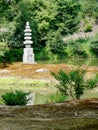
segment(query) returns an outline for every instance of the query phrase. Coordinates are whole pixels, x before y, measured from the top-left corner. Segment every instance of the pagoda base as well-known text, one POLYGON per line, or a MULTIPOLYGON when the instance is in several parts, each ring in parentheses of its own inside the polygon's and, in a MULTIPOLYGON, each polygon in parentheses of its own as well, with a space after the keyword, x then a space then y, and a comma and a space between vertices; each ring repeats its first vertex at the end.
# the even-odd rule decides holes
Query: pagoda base
POLYGON ((34 48, 24 48, 23 61, 23 63, 28 64, 35 64, 34 56, 33 49, 34 48))

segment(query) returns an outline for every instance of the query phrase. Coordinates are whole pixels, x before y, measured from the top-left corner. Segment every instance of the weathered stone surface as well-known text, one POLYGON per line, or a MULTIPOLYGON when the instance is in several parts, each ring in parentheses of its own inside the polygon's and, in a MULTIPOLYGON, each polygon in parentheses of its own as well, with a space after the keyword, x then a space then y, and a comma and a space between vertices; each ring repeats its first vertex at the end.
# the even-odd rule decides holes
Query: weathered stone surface
POLYGON ((86 100, 72 101, 68 101, 60 103, 50 104, 41 105, 27 106, 20 106, 22 107, 17 106, 13 107, 5 106, 1 106, 0 109, 0 130, 98 130, 98 99, 88 99, 86 100))

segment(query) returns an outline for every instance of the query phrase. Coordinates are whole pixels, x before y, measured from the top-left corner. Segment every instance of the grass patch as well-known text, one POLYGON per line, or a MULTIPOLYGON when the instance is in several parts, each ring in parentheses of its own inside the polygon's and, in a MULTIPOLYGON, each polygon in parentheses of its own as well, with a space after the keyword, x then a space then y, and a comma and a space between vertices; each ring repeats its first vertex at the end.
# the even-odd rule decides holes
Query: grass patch
POLYGON ((98 91, 92 90, 88 91, 86 91, 84 95, 83 94, 82 98, 98 98, 98 91))
MULTIPOLYGON (((47 103, 48 96, 52 93, 55 92, 56 88, 54 86, 54 82, 50 82, 43 80, 37 80, 27 79, 17 78, 4 77, 0 78, 0 96, 5 93, 8 92, 10 92, 12 90, 18 90, 27 91, 34 92, 35 94, 35 98, 36 96, 35 100, 35 104, 40 104, 47 103)), ((0 99, 0 104, 2 104, 1 97, 0 99)))
POLYGON ((5 90, 3 89, 7 90, 12 89, 27 90, 38 90, 41 89, 39 90, 44 89, 48 89, 50 87, 51 83, 46 81, 38 80, 25 79, 17 78, 1 78, 0 81, 0 89, 1 89, 5 90))
MULTIPOLYGON (((7 92, 10 92, 12 90, 20 90, 34 92, 35 94, 35 102, 33 103, 38 104, 44 104, 49 103, 48 100, 49 102, 49 97, 54 94, 55 95, 57 89, 54 86, 55 83, 54 82, 50 82, 42 80, 34 80, 30 79, 14 78, 9 77, 7 78, 4 77, 0 78, 0 97, 1 97, 1 95, 7 92)), ((94 90, 86 91, 82 97, 83 98, 98 98, 98 92, 96 87, 94 90)), ((72 100, 71 97, 68 97, 67 100, 72 100)), ((0 99, 0 104, 3 104, 2 100, 1 99, 1 98, 0 99)))

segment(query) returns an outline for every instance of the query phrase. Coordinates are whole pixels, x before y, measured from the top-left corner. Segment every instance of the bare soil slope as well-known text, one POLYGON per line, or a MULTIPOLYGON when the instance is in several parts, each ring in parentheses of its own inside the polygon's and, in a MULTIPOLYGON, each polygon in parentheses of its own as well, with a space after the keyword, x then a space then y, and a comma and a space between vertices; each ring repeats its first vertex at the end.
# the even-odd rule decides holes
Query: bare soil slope
MULTIPOLYGON (((16 63, 10 64, 5 68, 2 68, 1 66, 0 71, 0 76, 11 76, 25 78, 40 79, 44 79, 49 80, 53 79, 53 78, 50 73, 51 71, 56 72, 57 72, 61 69, 65 71, 66 72, 68 72, 73 69, 77 68, 77 67, 64 64, 24 64, 20 62, 16 63), (36 71, 39 70, 39 72, 36 71)), ((97 72, 98 74, 98 67, 92 66, 93 67, 83 66, 83 69, 84 67, 87 71, 87 76, 91 76, 96 74, 97 72)))
POLYGON ((29 106, 24 106, 18 107, 20 106, 12 107, 4 106, 0 107, 0 130, 98 130, 98 99, 89 99, 85 100, 73 101, 68 101, 60 103, 52 104, 41 105, 29 106))

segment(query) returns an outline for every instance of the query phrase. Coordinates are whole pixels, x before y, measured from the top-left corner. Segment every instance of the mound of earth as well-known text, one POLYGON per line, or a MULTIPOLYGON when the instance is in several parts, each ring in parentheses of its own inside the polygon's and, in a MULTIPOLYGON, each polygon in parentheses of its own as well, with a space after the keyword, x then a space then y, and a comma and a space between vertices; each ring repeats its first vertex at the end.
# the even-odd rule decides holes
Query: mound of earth
MULTIPOLYGON (((61 69, 65 71, 65 72, 69 72, 71 70, 75 68, 77 68, 77 67, 65 64, 24 64, 19 62, 17 63, 10 64, 5 68, 0 68, 0 77, 3 76, 1 77, 6 76, 10 76, 10 77, 12 76, 25 78, 40 79, 46 79, 50 80, 53 79, 53 78, 50 73, 51 71, 56 72, 57 72, 61 69)), ((83 69, 84 67, 87 71, 87 76, 91 76, 96 74, 97 72, 98 74, 98 67, 92 66, 83 66, 83 69)))
POLYGON ((22 107, 16 106, 12 107, 8 106, 0 106, 0 130, 98 130, 98 99, 84 99, 86 100, 66 101, 61 103, 49 104, 42 105, 26 106, 20 106, 22 107))

